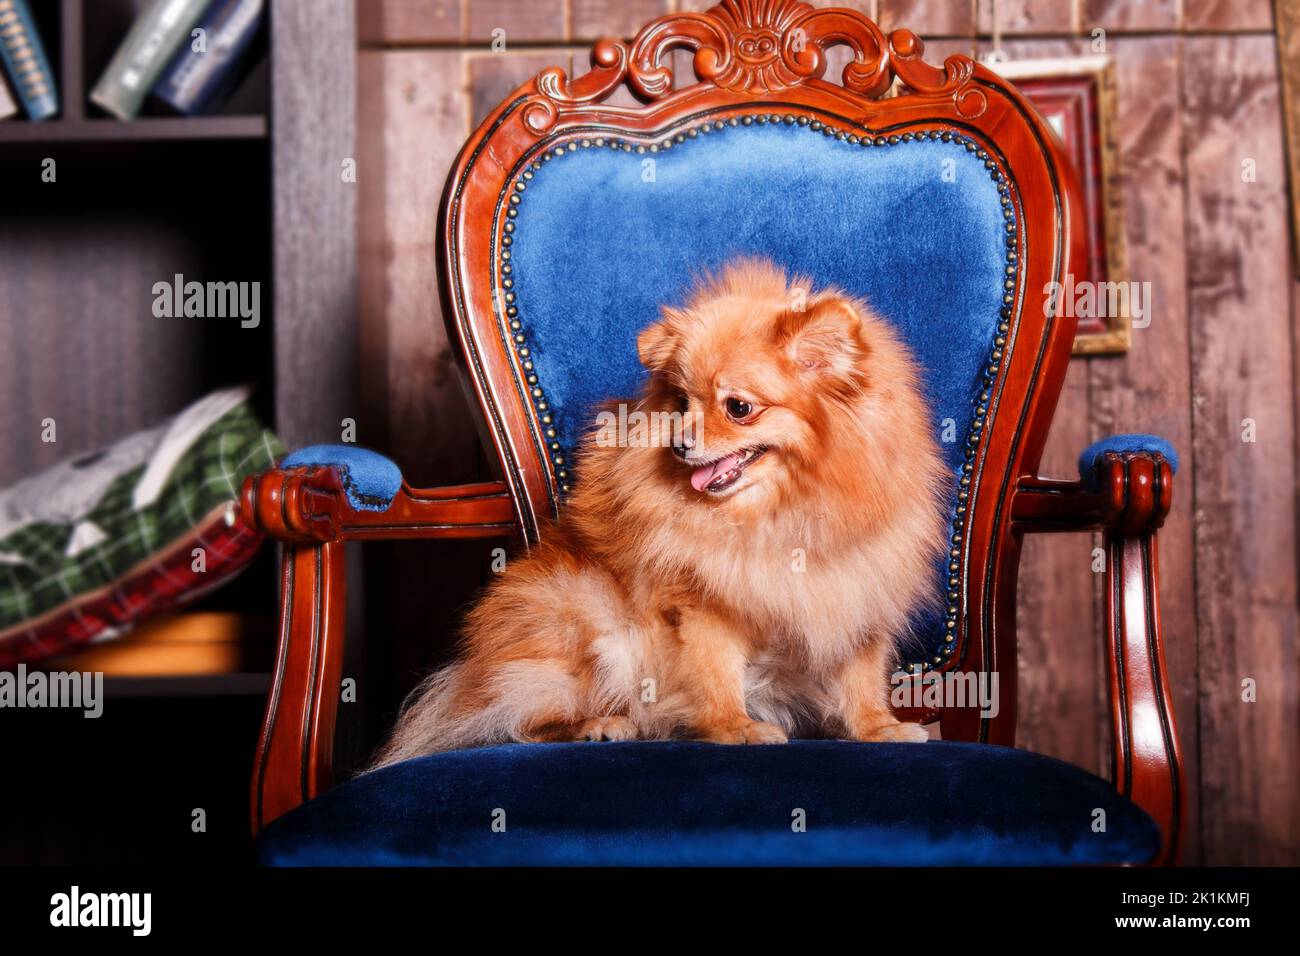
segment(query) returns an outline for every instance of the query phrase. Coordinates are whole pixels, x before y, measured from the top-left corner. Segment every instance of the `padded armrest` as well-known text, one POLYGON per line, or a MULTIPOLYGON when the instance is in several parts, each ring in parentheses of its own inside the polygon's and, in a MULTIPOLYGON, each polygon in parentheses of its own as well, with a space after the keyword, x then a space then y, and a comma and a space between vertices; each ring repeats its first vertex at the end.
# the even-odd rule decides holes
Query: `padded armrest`
POLYGON ((285 457, 278 466, 283 469, 306 467, 333 467, 338 471, 349 503, 354 509, 368 511, 383 511, 388 509, 402 485, 402 475, 398 466, 387 458, 375 452, 352 445, 315 445, 298 450, 285 457))
POLYGON ((1081 454, 1078 463, 1080 477, 1090 490, 1098 489, 1099 464, 1107 454, 1116 454, 1122 457, 1144 454, 1158 455, 1167 462, 1172 473, 1176 473, 1179 463, 1177 452, 1170 442, 1156 435, 1136 433, 1110 436, 1088 446, 1081 454))
POLYGON ((1172 505, 1173 477, 1180 461, 1171 442, 1150 434, 1122 434, 1108 437, 1087 447, 1079 457, 1080 481, 1035 477, 1021 479, 1012 505, 1013 520, 1019 533, 1074 532, 1106 528, 1122 529, 1130 533, 1159 528, 1172 505))
POLYGON ((514 534, 518 530, 511 496, 503 481, 491 481, 427 489, 409 488, 395 463, 373 451, 346 445, 321 445, 301 449, 284 458, 276 468, 246 478, 240 496, 241 509, 255 528, 276 540, 309 543, 349 539, 444 538, 485 537, 514 534))

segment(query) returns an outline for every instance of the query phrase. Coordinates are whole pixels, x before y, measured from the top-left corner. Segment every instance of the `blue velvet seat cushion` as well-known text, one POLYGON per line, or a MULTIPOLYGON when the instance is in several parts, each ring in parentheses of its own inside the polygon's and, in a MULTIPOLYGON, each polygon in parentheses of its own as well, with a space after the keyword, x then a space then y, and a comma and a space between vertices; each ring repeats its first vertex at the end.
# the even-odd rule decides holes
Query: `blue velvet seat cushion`
POLYGON ((1176 473, 1179 466, 1179 459, 1175 448, 1169 441, 1156 435, 1137 433, 1109 436, 1090 445, 1081 453, 1078 464, 1081 478, 1091 486, 1095 486, 1097 478, 1097 467, 1103 456, 1109 453, 1122 454, 1140 452, 1147 452, 1161 455, 1168 463, 1172 471, 1176 473))
POLYGON ((270 865, 1044 865, 1142 863, 1152 860, 1161 838, 1151 818, 1102 780, 1066 763, 1028 752, 989 745, 934 741, 926 744, 867 744, 838 741, 796 741, 786 745, 732 747, 688 742, 521 744, 446 753, 407 761, 355 778, 273 822, 258 840, 259 859, 270 865), (1094 830, 1098 808, 1105 811, 1105 831, 1094 830), (804 833, 793 826, 802 816, 804 833))
POLYGON ((349 503, 356 509, 381 511, 387 509, 402 484, 402 475, 397 465, 378 453, 351 445, 316 445, 300 449, 286 456, 280 463, 281 468, 312 466, 322 467, 333 466, 339 471, 349 503))

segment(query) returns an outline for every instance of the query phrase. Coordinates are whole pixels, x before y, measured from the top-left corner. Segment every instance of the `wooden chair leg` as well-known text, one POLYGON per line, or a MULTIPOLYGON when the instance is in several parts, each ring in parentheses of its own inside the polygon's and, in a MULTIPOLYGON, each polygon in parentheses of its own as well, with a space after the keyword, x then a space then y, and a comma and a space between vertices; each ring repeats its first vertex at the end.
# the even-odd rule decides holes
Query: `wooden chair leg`
POLYGON ((1158 576, 1156 531, 1150 530, 1135 533, 1112 527, 1106 531, 1106 650, 1113 732, 1113 779, 1118 789, 1149 813, 1160 826, 1163 836, 1160 864, 1177 862, 1184 823, 1185 788, 1161 638, 1157 588, 1158 576))
POLYGON ((323 792, 330 785, 333 743, 342 672, 345 586, 343 542, 331 541, 318 544, 287 544, 282 546, 280 635, 273 680, 255 760, 251 810, 254 834, 270 821, 323 792))

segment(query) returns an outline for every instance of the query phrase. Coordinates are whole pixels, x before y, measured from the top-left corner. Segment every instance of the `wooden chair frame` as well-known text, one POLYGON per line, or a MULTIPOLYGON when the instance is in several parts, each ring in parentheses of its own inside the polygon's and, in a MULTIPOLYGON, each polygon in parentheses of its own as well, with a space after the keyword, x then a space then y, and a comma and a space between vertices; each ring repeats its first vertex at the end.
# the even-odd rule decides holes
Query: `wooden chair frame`
POLYGON ((334 468, 278 469, 248 480, 241 502, 258 528, 284 542, 279 650, 252 783, 254 829, 325 790, 331 782, 331 757, 343 646, 344 540, 516 536, 525 546, 537 537, 537 514, 558 512, 569 474, 553 448, 547 404, 530 391, 528 354, 512 347, 510 285, 502 256, 513 230, 510 196, 530 168, 563 150, 610 147, 653 152, 711 125, 759 121, 825 125, 857 143, 864 137, 961 136, 1008 185, 1014 272, 967 456, 952 558, 949 627, 956 651, 932 669, 998 673, 1003 700, 996 716, 982 716, 975 707, 949 707, 905 716, 940 721, 943 738, 1014 744, 1017 570, 1024 533, 1104 530, 1107 548, 1105 643, 1112 704, 1115 784, 1154 817, 1165 835, 1161 861, 1175 860, 1183 821, 1181 768, 1159 625, 1156 534, 1171 504, 1172 468, 1157 454, 1106 455, 1098 484, 1038 478, 1037 468, 1070 357, 1076 321, 1054 311, 1047 289, 1086 257, 1080 191, 1055 136, 1022 95, 994 73, 963 55, 950 56, 941 69, 924 62, 922 41, 905 29, 886 35, 864 15, 847 9, 816 9, 798 0, 725 0, 707 12, 669 15, 649 23, 630 44, 605 38, 593 46, 591 71, 572 80, 559 68, 545 70, 510 95, 470 137, 451 170, 440 213, 439 262, 443 310, 504 479, 426 491, 404 486, 385 512, 353 510, 334 468), (693 50, 697 83, 676 88, 666 59, 673 47, 693 50), (838 85, 825 79, 827 47, 846 44, 854 54, 838 85), (625 82, 644 103, 640 108, 607 105, 606 99, 625 82))

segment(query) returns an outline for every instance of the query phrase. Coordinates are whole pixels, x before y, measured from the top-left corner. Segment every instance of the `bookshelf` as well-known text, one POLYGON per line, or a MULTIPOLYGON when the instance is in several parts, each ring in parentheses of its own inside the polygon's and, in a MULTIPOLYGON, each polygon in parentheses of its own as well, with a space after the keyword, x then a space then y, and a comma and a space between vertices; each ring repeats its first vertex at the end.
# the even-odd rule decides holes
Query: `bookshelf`
MULTIPOLYGON (((340 177, 340 163, 355 156, 356 34, 354 0, 269 0, 269 30, 263 57, 215 114, 189 118, 146 114, 128 123, 106 116, 86 98, 144 0, 29 0, 59 86, 61 114, 40 124, 18 117, 0 122, 0 448, 0 486, 159 422, 216 387, 252 382, 258 411, 289 446, 337 438, 340 419, 357 416, 356 185, 340 177), (152 286, 177 274, 201 281, 260 281, 262 322, 254 330, 220 319, 155 318, 152 286), (39 422, 50 416, 58 423, 57 443, 42 443, 39 422), (41 179, 47 159, 55 162, 56 182, 41 179)), ((185 862, 240 863, 248 854, 247 787, 262 705, 271 685, 270 654, 231 653, 229 673, 186 673, 185 661, 219 653, 211 645, 229 633, 232 619, 272 651, 277 601, 276 553, 269 546, 241 576, 190 607, 141 627, 137 641, 156 640, 180 663, 169 672, 154 654, 145 673, 107 675, 103 718, 85 721, 78 713, 0 713, 4 733, 24 741, 14 758, 34 784, 19 807, 0 806, 0 863, 154 863, 181 854, 185 862), (209 812, 209 834, 190 833, 189 812, 198 805, 209 812), (86 780, 95 781, 96 799, 88 817, 76 811, 86 780)), ((73 669, 75 654, 58 665, 73 669)))
POLYGON ((141 0, 28 0, 59 86, 60 108, 59 116, 41 123, 30 123, 20 116, 0 124, 0 142, 61 142, 188 138, 257 138, 267 136, 267 72, 264 64, 254 69, 216 115, 193 117, 168 117, 145 114, 136 121, 122 122, 108 116, 88 101, 88 93, 143 5, 141 0))
MULTIPOLYGON (((60 113, 44 123, 17 117, 0 122, 0 177, 4 227, 0 232, 0 363, 0 486, 154 424, 219 386, 251 382, 259 414, 291 445, 329 437, 322 423, 356 415, 355 190, 338 173, 342 160, 354 156, 355 15, 352 0, 278 0, 268 3, 270 22, 264 51, 216 113, 194 117, 163 115, 147 105, 142 116, 127 122, 105 115, 87 95, 144 5, 144 0, 28 0, 58 84, 60 113), (152 286, 177 274, 201 281, 259 282, 262 319, 257 329, 242 328, 237 320, 154 317, 152 286), (41 441, 40 421, 57 421, 58 442, 41 441), (41 177, 50 160, 56 172, 52 183, 41 177)), ((276 575, 270 547, 240 578, 193 606, 202 615, 246 616, 250 633, 264 634, 275 613, 276 575)), ((155 675, 130 678, 133 687, 154 686, 163 694, 258 693, 265 683, 266 664, 257 674, 216 674, 201 680, 155 675)))

